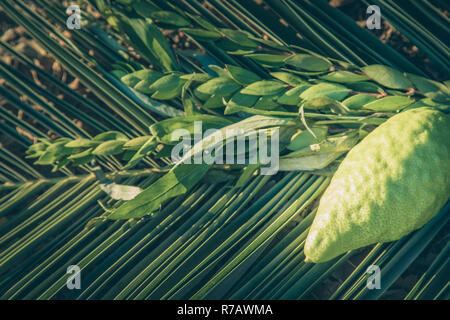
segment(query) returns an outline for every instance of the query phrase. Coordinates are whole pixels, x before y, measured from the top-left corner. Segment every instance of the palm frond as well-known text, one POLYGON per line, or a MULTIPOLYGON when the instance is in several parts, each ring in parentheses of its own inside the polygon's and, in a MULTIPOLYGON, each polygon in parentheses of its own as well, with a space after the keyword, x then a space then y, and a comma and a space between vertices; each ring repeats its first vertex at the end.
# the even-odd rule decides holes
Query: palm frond
MULTIPOLYGON (((317 208, 317 202, 330 179, 325 175, 304 172, 284 173, 273 176, 251 176, 243 186, 237 188, 233 182, 201 183, 185 194, 173 198, 152 214, 143 218, 113 221, 106 218, 107 212, 122 205, 102 192, 89 164, 73 171, 63 167, 62 173, 52 174, 38 170, 20 156, 1 147, 0 185, 0 297, 4 299, 298 299, 306 298, 361 299, 383 298, 406 271, 417 263, 418 257, 448 229, 448 205, 423 228, 395 242, 382 244, 349 253, 320 265, 304 262, 303 245, 317 208), (66 290, 67 270, 68 265, 77 265, 82 269, 83 290, 66 290), (368 290, 366 269, 373 264, 381 266, 383 290, 368 290), (332 282, 335 290, 324 291, 320 288, 332 282)), ((127 86, 108 72, 116 64, 135 71, 141 68, 122 47, 96 24, 82 29, 69 39, 54 26, 65 26, 65 9, 56 2, 35 1, 46 8, 46 20, 28 9, 25 1, 8 1, 1 3, 5 12, 97 97, 97 102, 87 99, 39 67, 5 43, 0 45, 23 65, 34 70, 39 76, 70 99, 60 99, 8 64, 0 62, 0 73, 7 83, 0 93, 14 112, 0 109, 0 130, 17 143, 27 148, 34 140, 18 133, 17 128, 35 138, 47 138, 53 133, 63 137, 90 137, 109 130, 119 131, 131 137, 148 134, 147 127, 162 119, 182 116, 192 111, 179 99, 156 101, 127 86), (38 121, 34 123, 17 116, 19 109, 38 121), (89 128, 81 129, 71 121, 75 116, 89 128), (91 58, 90 50, 102 58, 91 58), (39 111, 32 107, 31 103, 41 106, 39 111)), ((213 31, 219 28, 248 32, 252 41, 265 35, 269 40, 259 42, 275 52, 313 52, 359 66, 380 63, 423 75, 423 71, 324 1, 265 1, 263 6, 251 1, 213 1, 156 0, 133 2, 161 10, 173 11, 199 30, 213 31)), ((168 27, 158 20, 144 26, 142 16, 129 25, 125 37, 119 31, 110 30, 114 37, 131 43, 143 56, 142 63, 153 63, 159 71, 213 72, 194 63, 193 59, 212 61, 216 64, 241 66, 264 78, 272 70, 258 63, 227 43, 208 41, 190 34, 191 40, 207 57, 170 49, 164 44, 156 51, 142 32, 145 27, 151 27, 153 38, 162 43, 160 28, 168 27)), ((384 8, 392 9, 386 17, 437 63, 446 65, 445 37, 440 32, 425 42, 424 36, 447 21, 432 4, 415 2, 414 6, 424 10, 421 16, 390 1, 376 1, 384 8)), ((404 297, 408 299, 448 299, 448 238, 444 240, 437 255, 404 297)), ((97 158, 98 163, 108 171, 108 179, 123 185, 149 186, 159 178, 160 174, 149 168, 121 172, 122 161, 112 156, 97 158)), ((165 159, 157 159, 152 154, 143 161, 147 167, 160 168, 165 159)), ((91 1, 100 10, 103 1, 91 1)), ((120 13, 124 8, 117 4, 112 8, 120 13)))

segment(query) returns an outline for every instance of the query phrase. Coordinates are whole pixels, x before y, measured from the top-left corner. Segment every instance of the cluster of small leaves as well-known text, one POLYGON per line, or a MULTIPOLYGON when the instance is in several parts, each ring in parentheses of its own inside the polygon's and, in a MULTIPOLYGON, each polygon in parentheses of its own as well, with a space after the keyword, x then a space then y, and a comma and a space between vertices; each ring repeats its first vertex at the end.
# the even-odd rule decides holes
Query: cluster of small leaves
MULTIPOLYGON (((135 62, 117 62, 111 73, 129 87, 156 100, 180 99, 184 106, 185 116, 166 119, 150 126, 150 135, 131 139, 118 132, 105 132, 91 139, 74 139, 61 138, 54 141, 42 140, 28 150, 28 157, 37 159, 37 164, 53 164, 55 171, 68 164, 77 165, 89 163, 95 156, 116 156, 122 153, 122 159, 128 162, 124 169, 132 168, 149 153, 154 153, 156 157, 167 157, 175 143, 170 136, 174 130, 182 128, 193 134, 195 121, 202 121, 203 130, 237 127, 249 130, 276 127, 283 131, 280 170, 321 170, 331 166, 369 132, 362 128, 367 124, 377 125, 396 112, 410 108, 428 106, 449 112, 450 100, 449 82, 441 83, 381 65, 372 65, 360 68, 342 61, 327 58, 299 47, 281 46, 274 42, 256 37, 244 31, 215 27, 201 17, 182 12, 165 11, 149 2, 121 0, 116 7, 105 6, 105 0, 96 0, 97 6, 111 25, 128 36, 134 48, 144 55, 156 68, 148 69, 135 62), (213 73, 182 73, 158 27, 178 28, 199 44, 208 43, 225 52, 252 61, 268 71, 265 77, 237 65, 209 66, 213 73)), ((204 164, 193 166, 176 164, 167 174, 111 215, 115 219, 142 216, 157 209, 164 200, 186 192, 202 179, 211 166, 204 164)), ((236 185, 243 186, 260 164, 247 166, 236 185)))
MULTIPOLYGON (((341 112, 345 110, 367 110, 377 112, 393 112, 408 108, 426 106, 435 107, 445 111, 449 111, 450 97, 449 83, 440 83, 414 74, 404 73, 384 65, 372 65, 361 68, 342 61, 326 58, 308 50, 295 46, 283 46, 244 31, 217 27, 207 21, 201 16, 189 14, 174 7, 172 11, 163 10, 153 2, 133 1, 124 1, 122 9, 144 21, 147 26, 155 24, 164 29, 179 29, 200 45, 207 43, 230 54, 247 58, 270 70, 270 78, 262 79, 253 72, 237 66, 227 65, 225 69, 214 66, 209 66, 217 75, 213 77, 208 74, 184 74, 165 67, 166 73, 145 69, 139 70, 139 66, 123 63, 115 65, 116 69, 111 72, 129 86, 157 100, 167 100, 181 97, 187 89, 192 89, 192 98, 184 99, 185 109, 194 102, 205 109, 225 108, 222 113, 227 114, 242 112, 253 114, 280 115, 303 103, 305 108, 317 109, 332 105, 341 112)), ((129 35, 128 29, 122 27, 121 31, 129 35)), ((162 55, 156 47, 153 54, 162 55)), ((151 34, 158 33, 152 29, 151 34)))
POLYGON ((306 109, 321 111, 329 109, 338 114, 369 112, 396 112, 403 109, 425 106, 435 107, 443 111, 448 111, 450 104, 450 89, 447 85, 412 74, 404 74, 387 66, 373 65, 349 71, 333 65, 325 58, 307 54, 295 54, 288 56, 282 55, 283 63, 297 69, 279 68, 270 73, 271 78, 263 79, 253 72, 234 65, 228 65, 223 69, 216 66, 209 67, 216 72, 216 77, 205 73, 183 74, 179 72, 162 73, 151 69, 143 69, 131 72, 122 67, 111 72, 125 84, 156 100, 166 100, 184 97, 183 102, 197 105, 204 109, 218 111, 226 115, 242 112, 250 114, 279 115, 289 115, 289 112, 298 112, 298 107, 302 105, 306 109), (322 68, 321 74, 305 76, 303 70, 322 68))
MULTIPOLYGON (((42 139, 37 143, 31 146, 27 151, 27 158, 37 158, 34 164, 49 165, 54 165, 53 171, 56 171, 69 164, 73 166, 78 166, 90 163, 95 157, 104 156, 110 156, 122 154, 122 160, 131 160, 141 148, 144 145, 153 138, 150 136, 145 136, 132 139, 128 139, 124 134, 114 131, 109 131, 100 134, 91 139, 82 138, 80 139, 60 138, 55 140, 42 139)), ((149 152, 152 150, 149 147, 149 152)))
MULTIPOLYGON (((361 68, 341 61, 326 58, 298 47, 294 48, 281 46, 272 41, 261 39, 243 31, 214 27, 202 18, 184 13, 164 11, 157 7, 142 6, 139 0, 122 5, 130 5, 141 18, 129 19, 129 23, 142 23, 142 18, 152 19, 162 26, 177 27, 198 42, 211 42, 228 53, 245 57, 268 69, 270 78, 262 78, 254 72, 235 65, 226 65, 224 69, 213 65, 208 67, 216 74, 201 73, 183 74, 167 63, 173 58, 160 60, 167 72, 144 68, 139 64, 118 62, 111 73, 129 87, 156 100, 182 99, 185 109, 186 117, 178 117, 161 121, 150 128, 151 135, 130 139, 118 132, 105 132, 91 139, 71 140, 65 137, 54 141, 42 140, 28 150, 28 158, 38 158, 36 164, 53 164, 56 171, 68 164, 81 165, 88 163, 96 156, 122 155, 122 159, 129 162, 124 168, 131 168, 152 151, 161 157, 169 155, 171 143, 170 133, 177 128, 187 129, 192 135, 194 121, 202 121, 205 130, 209 128, 219 129, 239 120, 240 116, 255 115, 297 117, 301 116, 308 118, 309 114, 303 110, 324 114, 335 115, 338 120, 341 115, 374 116, 388 116, 403 109, 428 106, 449 112, 450 106, 450 90, 447 82, 441 83, 416 75, 400 72, 388 66, 374 65, 361 68), (227 116, 215 116, 195 113, 194 106, 205 111, 227 116), (192 28, 193 22, 201 27, 192 28)), ((312 120, 311 127, 301 137, 309 134, 306 140, 313 138, 315 143, 321 142, 321 132, 312 120)), ((148 31, 158 44, 158 30, 153 29, 148 31)), ((117 17, 117 13, 110 12, 108 18, 117 17)), ((139 28, 128 29, 127 35, 139 28)), ((372 124, 380 124, 374 118, 372 124)), ((295 142, 295 133, 290 139, 295 142)), ((290 151, 299 150, 291 146, 290 151)), ((156 56, 162 58, 155 50, 156 56)))
MULTIPOLYGON (((310 128, 305 128, 299 118, 288 118, 272 117, 256 115, 235 123, 223 117, 208 115, 196 115, 187 117, 166 119, 151 126, 150 131, 151 135, 129 139, 119 132, 111 131, 100 134, 91 139, 82 138, 78 139, 61 138, 54 140, 43 139, 28 149, 28 158, 37 158, 36 164, 54 165, 54 172, 69 164, 73 166, 87 164, 96 157, 121 155, 122 159, 128 163, 122 169, 129 169, 135 166, 146 156, 153 152, 155 158, 168 157, 177 141, 172 141, 172 131, 182 128, 192 135, 196 132, 195 124, 198 120, 202 122, 202 133, 209 129, 222 128, 222 140, 218 141, 214 140, 214 144, 223 148, 224 141, 229 142, 226 136, 227 130, 239 130, 244 137, 253 134, 258 130, 265 130, 269 137, 273 129, 281 131, 280 146, 281 155, 280 170, 284 171, 303 170, 307 171, 324 169, 348 150, 367 134, 366 130, 345 129, 339 133, 333 133, 327 125, 314 125, 310 128)), ((196 152, 202 153, 212 146, 208 136, 199 140, 193 139, 194 143, 200 143, 201 147, 190 145, 183 152, 183 158, 173 165, 181 164, 183 159, 195 157, 196 152)), ((252 166, 252 172, 259 168, 259 164, 252 166)), ((233 157, 238 155, 233 152, 233 157)), ((250 148, 244 152, 250 152, 250 148)))
POLYGON ((210 129, 217 129, 233 123, 229 120, 224 118, 211 115, 196 115, 189 117, 167 119, 154 124, 149 129, 150 135, 130 139, 122 133, 115 131, 110 131, 99 134, 91 139, 83 138, 78 139, 62 138, 54 140, 46 139, 42 139, 27 150, 27 158, 37 158, 34 164, 47 165, 54 165, 54 172, 69 164, 72 166, 78 166, 86 164, 92 161, 95 157, 116 156, 121 155, 122 160, 127 161, 127 165, 122 169, 129 169, 133 167, 149 154, 154 152, 156 158, 160 158, 170 156, 172 147, 178 142, 172 140, 171 136, 173 131, 177 129, 182 128, 193 134, 194 132, 194 123, 201 120, 203 131, 210 129))

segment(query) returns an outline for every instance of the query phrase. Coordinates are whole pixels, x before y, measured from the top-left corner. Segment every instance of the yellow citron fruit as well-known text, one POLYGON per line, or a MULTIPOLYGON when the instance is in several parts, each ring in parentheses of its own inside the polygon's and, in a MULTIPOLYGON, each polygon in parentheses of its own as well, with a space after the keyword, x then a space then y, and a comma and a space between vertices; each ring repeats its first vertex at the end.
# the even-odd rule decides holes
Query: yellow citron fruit
POLYGON ((320 201, 319 207, 305 243, 304 251, 307 261, 319 263, 327 261, 345 252, 372 244, 397 240, 414 230, 418 229, 435 216, 448 200, 450 193, 450 116, 430 108, 419 108, 406 111, 394 116, 370 133, 350 151, 339 167, 320 201))

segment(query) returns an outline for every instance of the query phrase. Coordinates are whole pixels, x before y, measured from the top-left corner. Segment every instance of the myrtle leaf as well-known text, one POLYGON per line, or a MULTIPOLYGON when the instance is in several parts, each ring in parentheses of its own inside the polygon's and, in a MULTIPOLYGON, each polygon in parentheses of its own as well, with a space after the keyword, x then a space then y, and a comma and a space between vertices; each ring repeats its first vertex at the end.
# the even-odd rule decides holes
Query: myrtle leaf
POLYGON ((269 96, 262 96, 258 98, 256 102, 253 106, 253 108, 264 110, 268 110, 273 109, 279 106, 279 104, 277 101, 277 100, 279 97, 279 95, 271 95, 269 96))
POLYGON ((178 74, 171 74, 161 78, 155 82, 150 86, 149 91, 154 92, 151 97, 155 99, 163 100, 167 100, 172 99, 181 95, 182 90, 184 83, 185 85, 186 80, 181 79, 178 74))
POLYGON ((311 86, 309 85, 301 85, 290 89, 282 94, 277 100, 278 103, 287 105, 298 106, 302 100, 299 95, 311 86))
POLYGON ((343 99, 348 95, 350 90, 342 85, 329 83, 320 83, 315 85, 314 85, 307 89, 301 93, 300 98, 307 100, 311 100, 315 98, 324 97, 339 101, 343 99))
POLYGON ((366 109, 376 111, 385 112, 401 110, 409 105, 415 101, 406 96, 391 96, 375 100, 364 105, 362 109, 366 109))
POLYGON ((364 93, 374 93, 379 94, 380 92, 384 92, 380 86, 375 83, 366 81, 361 82, 350 83, 346 84, 346 86, 354 91, 364 93))
POLYGON ((366 76, 343 70, 338 70, 340 71, 335 71, 322 76, 320 78, 324 80, 333 82, 342 83, 348 83, 364 81, 368 80, 368 77, 366 76))
POLYGON ((58 162, 53 167, 51 171, 54 172, 55 172, 66 166, 71 160, 67 158, 65 158, 58 160, 58 162))
POLYGON ((332 65, 329 61, 323 58, 319 58, 319 57, 307 54, 296 54, 291 56, 285 60, 286 64, 290 65, 294 67, 309 71, 315 72, 328 71, 332 65))
POLYGON ((228 78, 220 77, 219 78, 215 78, 208 81, 204 83, 197 87, 197 91, 204 94, 211 95, 215 94, 219 95, 223 95, 230 94, 238 90, 241 87, 237 83, 228 78))
POLYGON ((128 73, 122 70, 114 70, 110 71, 110 74, 117 78, 117 79, 121 79, 123 77, 128 74, 128 73))
POLYGON ((154 92, 154 90, 150 89, 150 87, 153 83, 153 81, 147 80, 140 80, 134 87, 135 90, 141 93, 146 94, 150 94, 154 92))
POLYGON ((442 83, 416 75, 407 73, 407 76, 418 90, 423 93, 427 96, 439 102, 444 102, 444 103, 450 99, 450 89, 442 83))
POLYGON ((227 107, 224 112, 225 115, 227 115, 239 112, 244 112, 249 114, 265 116, 282 116, 293 117, 297 115, 296 113, 286 111, 282 110, 265 110, 262 108, 256 108, 256 106, 252 107, 252 108, 240 106, 227 106, 227 107))
POLYGON ((212 76, 206 73, 190 73, 192 74, 188 74, 180 76, 180 79, 189 80, 199 82, 205 82, 211 79, 212 77, 212 76))
POLYGON ((128 140, 128 138, 123 133, 116 131, 109 131, 107 132, 106 132, 99 134, 92 139, 95 141, 100 141, 119 140, 128 140))
POLYGON ((141 81, 142 80, 132 74, 128 74, 124 76, 120 79, 120 80, 126 85, 130 87, 134 87, 137 83, 141 81))
POLYGON ((132 76, 141 80, 147 80, 151 82, 153 82, 157 80, 163 76, 163 74, 157 71, 150 69, 142 69, 144 70, 139 70, 129 74, 129 76, 132 76))
POLYGON ((319 97, 311 99, 312 100, 307 100, 303 105, 305 109, 312 109, 316 110, 328 107, 336 111, 338 111, 338 113, 342 113, 346 111, 348 111, 346 107, 342 105, 342 103, 333 99, 323 96, 325 97, 319 97))
POLYGON ((45 143, 41 142, 40 142, 30 146, 26 151, 27 156, 25 157, 28 158, 34 158, 38 157, 43 154, 48 147, 49 145, 45 143))
POLYGON ((104 156, 115 155, 123 152, 122 146, 124 145, 126 141, 122 140, 112 140, 110 141, 106 141, 97 146, 92 152, 93 155, 102 156, 104 156))
POLYGON ((279 67, 285 65, 284 59, 285 61, 286 56, 274 54, 247 54, 249 55, 244 55, 254 60, 264 66, 271 67, 279 67))
POLYGON ((257 48, 259 44, 255 41, 254 41, 249 38, 249 34, 246 32, 238 30, 226 29, 220 29, 220 32, 224 35, 230 40, 241 46, 252 48, 257 48))
POLYGON ((162 103, 153 99, 152 99, 146 95, 140 93, 131 89, 132 93, 136 95, 142 102, 144 107, 156 113, 165 117, 175 117, 184 116, 184 112, 178 109, 162 103))
POLYGON ((152 138, 152 136, 142 136, 130 140, 126 142, 123 146, 124 149, 129 150, 137 150, 143 146, 148 140, 152 138))
POLYGON ((174 12, 168 11, 156 11, 151 13, 151 18, 158 20, 165 23, 174 25, 179 27, 183 27, 188 25, 191 23, 183 17, 178 14, 174 12))
POLYGON ((227 103, 227 106, 241 106, 250 107, 254 105, 257 101, 258 100, 258 96, 244 94, 240 92, 236 92, 227 103))
POLYGON ((271 72, 270 75, 275 78, 286 83, 290 85, 304 85, 308 83, 300 77, 288 72, 271 72))
POLYGON ((86 156, 74 159, 71 159, 72 161, 71 165, 74 166, 79 166, 84 165, 91 162, 94 158, 94 155, 91 154, 86 156))
POLYGON ((239 55, 250 54, 254 52, 254 49, 251 48, 246 46, 241 45, 236 42, 232 41, 227 38, 222 38, 214 42, 214 45, 230 54, 235 55, 239 55))
POLYGON ((286 68, 280 68, 280 70, 282 70, 286 72, 290 72, 298 75, 305 76, 309 76, 307 77, 314 76, 315 76, 323 74, 327 72, 329 70, 323 71, 313 71, 297 70, 286 68))
POLYGON ((252 72, 237 66, 230 65, 226 65, 226 67, 232 78, 238 83, 242 85, 248 85, 254 82, 261 80, 259 76, 252 72))
POLYGON ((341 102, 349 109, 357 110, 361 109, 364 105, 373 101, 377 99, 375 96, 366 94, 358 94, 347 98, 341 102))
POLYGON ((206 94, 199 91, 197 86, 193 91, 195 97, 199 99, 201 101, 207 101, 211 96, 210 94, 206 94))
POLYGON ((82 138, 84 139, 76 139, 69 142, 65 144, 65 147, 68 148, 82 148, 96 146, 101 142, 97 141, 96 141, 88 139, 82 138))
POLYGON ((240 91, 243 94, 262 96, 268 95, 272 95, 277 94, 281 92, 285 89, 286 85, 284 83, 276 81, 268 80, 261 80, 263 81, 258 81, 251 84, 240 91))
POLYGON ((57 141, 52 144, 41 154, 39 158, 35 163, 36 164, 44 165, 53 164, 57 161, 65 157, 66 155, 70 155, 73 151, 73 149, 65 147, 65 144, 71 139, 63 138, 61 140, 57 141))
POLYGON ((179 30, 187 34, 196 40, 201 41, 214 41, 221 38, 221 34, 219 32, 208 30, 199 29, 187 28, 182 28, 179 30))
POLYGON ((203 105, 204 108, 211 109, 217 108, 225 106, 224 101, 225 98, 230 96, 228 95, 224 96, 224 95, 217 94, 213 94, 203 105))
POLYGON ((447 105, 437 102, 430 98, 423 98, 410 105, 401 111, 405 111, 409 109, 423 107, 431 107, 441 111, 445 113, 450 113, 450 105, 447 105))
POLYGON ((220 77, 225 78, 232 79, 230 75, 224 68, 220 67, 217 65, 208 65, 208 69, 209 69, 215 72, 219 78, 220 77))
POLYGON ((412 83, 406 78, 404 74, 399 71, 387 66, 381 65, 370 65, 362 68, 363 72, 370 78, 383 86, 395 89, 403 89, 412 87, 412 83))
POLYGON ((163 91, 170 91, 175 89, 185 82, 185 81, 179 78, 181 77, 177 74, 169 74, 160 78, 152 84, 149 88, 150 92, 163 91))
POLYGON ((93 150, 93 148, 89 148, 81 152, 73 154, 72 154, 67 158, 73 160, 83 158, 91 155, 93 150))

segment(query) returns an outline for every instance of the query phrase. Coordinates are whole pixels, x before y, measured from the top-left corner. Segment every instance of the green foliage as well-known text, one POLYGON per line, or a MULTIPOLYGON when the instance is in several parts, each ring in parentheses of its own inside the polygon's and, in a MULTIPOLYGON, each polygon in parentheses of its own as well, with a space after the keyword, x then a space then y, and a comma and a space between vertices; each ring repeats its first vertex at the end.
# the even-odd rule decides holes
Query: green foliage
MULTIPOLYGON (((339 278, 339 288, 329 296, 340 299, 377 298, 384 294, 445 226, 449 219, 445 210, 418 232, 391 244, 378 244, 362 259, 353 259, 353 251, 325 264, 304 263, 303 244, 315 214, 316 202, 322 195, 342 156, 370 131, 398 111, 427 106, 449 112, 449 84, 426 78, 421 70, 325 2, 266 1, 267 11, 252 1, 241 4, 235 1, 211 1, 206 8, 197 2, 169 1, 91 1, 113 28, 102 32, 104 21, 86 15, 87 27, 67 38, 57 30, 65 28, 66 10, 57 2, 36 1, 56 28, 19 1, 2 1, 2 8, 75 77, 98 98, 98 103, 84 98, 1 43, 4 49, 70 98, 63 100, 41 88, 14 69, 2 64, 0 70, 8 85, 0 90, 10 106, 38 121, 31 123, 8 112, 0 111, 0 130, 22 146, 28 147, 27 158, 53 165, 52 178, 43 167, 38 171, 18 154, 1 149, 0 188, 0 217, 8 219, 0 227, 0 294, 2 298, 79 299, 166 299, 183 298, 292 299, 316 297, 310 294, 350 259, 355 268, 348 277, 339 278), (172 146, 166 138, 175 125, 192 131, 192 119, 201 119, 217 128, 233 127, 247 130, 280 128, 282 168, 301 172, 281 173, 274 177, 257 175, 259 165, 237 166, 174 165, 169 159, 172 146), (159 29, 183 31, 207 57, 171 49, 159 29), (78 261, 89 287, 66 293, 64 273, 73 260, 78 261), (381 266, 386 285, 375 293, 366 290, 366 269, 371 263, 381 266), (107 172, 106 183, 101 183, 91 175, 93 162, 107 172), (42 107, 42 113, 16 98, 16 91, 42 107), (134 54, 113 40, 122 39, 142 56, 137 63, 134 54), (15 126, 41 139, 33 145, 15 126), (76 127, 71 118, 80 119, 84 128, 76 127), (289 24, 289 29, 277 22, 280 17, 289 24)), ((446 246, 410 293, 407 298, 446 298, 442 285, 446 269, 438 266, 448 250, 446 246)), ((401 28, 434 60, 445 66, 444 47, 436 40, 441 34, 419 38, 411 30, 424 34, 428 29, 417 21, 402 23, 401 28)), ((415 14, 406 8, 389 11, 387 18, 394 21, 396 12, 415 14)), ((441 22, 432 9, 425 16, 441 22)), ((415 1, 424 13, 427 7, 415 1)), ((381 4, 392 6, 392 0, 381 4)))

